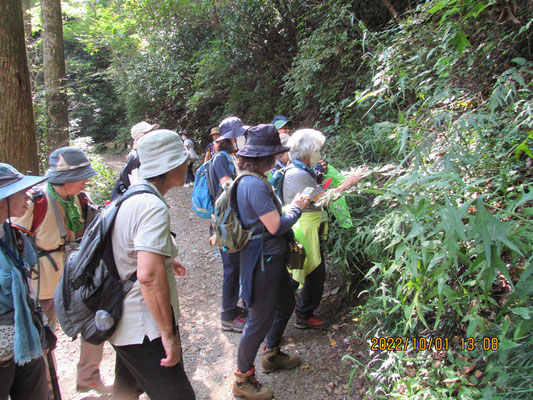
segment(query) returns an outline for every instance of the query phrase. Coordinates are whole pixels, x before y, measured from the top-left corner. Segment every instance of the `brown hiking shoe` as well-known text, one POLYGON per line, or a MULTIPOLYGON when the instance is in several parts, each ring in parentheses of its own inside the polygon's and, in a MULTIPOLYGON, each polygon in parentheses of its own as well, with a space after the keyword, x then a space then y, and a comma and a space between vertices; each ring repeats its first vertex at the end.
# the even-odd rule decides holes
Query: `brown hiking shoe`
POLYGON ((273 398, 273 391, 265 386, 258 382, 255 376, 255 368, 253 368, 246 373, 242 373, 238 370, 234 373, 235 379, 233 386, 233 393, 235 396, 242 397, 249 400, 269 400, 273 398))
POLYGON ((299 355, 289 355, 285 353, 281 352, 279 347, 275 347, 268 349, 264 350, 263 356, 261 361, 264 373, 269 373, 277 369, 290 369, 295 367, 299 365, 301 361, 299 355))

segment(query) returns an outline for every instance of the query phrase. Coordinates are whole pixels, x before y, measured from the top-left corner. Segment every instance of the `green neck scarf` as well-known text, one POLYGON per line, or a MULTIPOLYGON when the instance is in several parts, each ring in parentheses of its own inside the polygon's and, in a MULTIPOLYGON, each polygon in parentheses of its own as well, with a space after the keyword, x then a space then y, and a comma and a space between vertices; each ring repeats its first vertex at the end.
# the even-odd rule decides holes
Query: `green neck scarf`
POLYGON ((48 182, 48 191, 54 199, 58 201, 62 208, 65 212, 66 218, 66 228, 71 231, 75 232, 83 228, 83 224, 81 221, 81 216, 79 208, 76 205, 74 201, 74 196, 70 196, 70 200, 64 200, 57 194, 52 185, 48 182))

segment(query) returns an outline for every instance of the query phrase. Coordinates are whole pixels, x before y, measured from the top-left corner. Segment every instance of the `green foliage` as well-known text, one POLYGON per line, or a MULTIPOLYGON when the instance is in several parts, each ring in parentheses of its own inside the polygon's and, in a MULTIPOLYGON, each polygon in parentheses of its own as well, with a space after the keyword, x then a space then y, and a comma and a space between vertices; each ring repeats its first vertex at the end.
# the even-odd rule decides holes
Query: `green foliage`
POLYGON ((98 174, 97 176, 90 179, 85 188, 91 199, 95 204, 104 205, 111 197, 111 193, 118 175, 104 164, 101 157, 93 149, 93 143, 91 139, 87 137, 81 137, 74 140, 73 145, 83 150, 89 159, 92 166, 98 174))
MULTIPOLYGON (((369 63, 368 88, 357 90, 339 117, 350 128, 330 142, 334 154, 344 149, 352 138, 353 158, 361 162, 376 161, 393 163, 388 172, 375 170, 374 180, 358 191, 377 195, 362 219, 364 228, 351 231, 354 248, 332 247, 335 256, 347 258, 352 254, 374 263, 365 276, 369 285, 363 293, 367 300, 358 317, 371 329, 368 336, 473 338, 498 337, 500 344, 499 352, 465 353, 451 348, 438 371, 434 359, 411 353, 374 353, 366 371, 375 398, 387 398, 400 392, 402 398, 528 398, 531 394, 530 360, 533 350, 531 332, 531 263, 533 228, 529 209, 533 203, 530 167, 532 65, 520 44, 525 31, 518 25, 497 26, 491 19, 501 4, 475 2, 435 1, 421 6, 416 14, 404 17, 399 30, 369 35, 367 46, 375 48, 369 63), (463 373, 465 368, 479 371, 478 376, 463 373), (502 39, 498 44, 487 39, 489 34, 502 39), (499 48, 502 42, 511 46, 505 50, 499 48), (368 246, 368 237, 373 238, 372 247, 368 246)), ((527 7, 520 10, 526 16, 527 7)))

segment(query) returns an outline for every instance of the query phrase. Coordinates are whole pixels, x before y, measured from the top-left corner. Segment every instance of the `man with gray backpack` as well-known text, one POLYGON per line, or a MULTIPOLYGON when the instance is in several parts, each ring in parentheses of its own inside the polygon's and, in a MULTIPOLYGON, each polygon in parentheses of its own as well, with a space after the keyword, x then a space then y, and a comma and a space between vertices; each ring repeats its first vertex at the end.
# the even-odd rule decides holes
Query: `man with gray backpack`
POLYGON ((98 343, 108 340, 116 350, 115 381, 113 387, 113 398, 126 399, 136 398, 145 391, 152 400, 175 399, 194 400, 195 395, 183 367, 178 322, 180 316, 175 276, 185 276, 185 269, 175 258, 178 253, 176 243, 170 233, 169 207, 162 196, 172 187, 183 186, 187 167, 187 153, 178 135, 170 130, 157 130, 145 136, 138 146, 141 163, 139 177, 121 197, 109 204, 88 228, 78 251, 68 260, 65 273, 55 295, 61 327, 70 337, 79 334, 89 342, 98 343))

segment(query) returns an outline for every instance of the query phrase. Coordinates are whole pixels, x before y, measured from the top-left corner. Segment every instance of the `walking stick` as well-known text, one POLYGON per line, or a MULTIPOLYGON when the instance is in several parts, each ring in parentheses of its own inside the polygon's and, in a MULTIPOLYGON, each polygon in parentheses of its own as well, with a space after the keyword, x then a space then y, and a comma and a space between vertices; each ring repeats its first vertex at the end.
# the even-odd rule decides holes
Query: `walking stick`
POLYGON ((53 391, 54 399, 55 400, 61 400, 61 395, 57 376, 53 358, 52 355, 52 351, 48 351, 46 355, 48 363, 51 381, 53 391))

